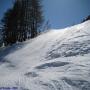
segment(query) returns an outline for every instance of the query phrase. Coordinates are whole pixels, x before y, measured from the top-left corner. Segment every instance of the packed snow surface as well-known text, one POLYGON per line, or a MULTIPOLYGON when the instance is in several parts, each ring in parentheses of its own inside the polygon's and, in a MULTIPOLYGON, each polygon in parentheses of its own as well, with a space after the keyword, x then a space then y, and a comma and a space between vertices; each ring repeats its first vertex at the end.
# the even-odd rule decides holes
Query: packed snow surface
POLYGON ((0 51, 0 87, 18 87, 17 90, 90 90, 90 21, 88 21, 81 24, 66 28, 66 29, 55 30, 51 30, 47 32, 42 34, 35 38, 31 40, 29 40, 23 43, 19 43, 14 45, 10 47, 4 48, 1 50, 0 51))

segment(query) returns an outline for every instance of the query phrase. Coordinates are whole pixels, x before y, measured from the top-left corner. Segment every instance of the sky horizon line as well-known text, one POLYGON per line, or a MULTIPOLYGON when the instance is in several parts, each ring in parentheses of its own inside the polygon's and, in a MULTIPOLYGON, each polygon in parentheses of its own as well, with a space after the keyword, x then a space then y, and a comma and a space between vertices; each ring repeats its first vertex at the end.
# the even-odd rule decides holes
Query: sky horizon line
MULTIPOLYGON (((43 0, 43 8, 45 19, 47 22, 49 19, 49 22, 51 26, 52 29, 60 29, 75 25, 81 23, 83 19, 87 17, 89 14, 90 16, 90 0, 68 0, 70 1, 62 0, 43 0)), ((13 5, 13 0, 6 0, 8 1, 4 0, 1 0, 0 7, 0 22, 1 20, 2 19, 4 14, 7 10, 8 9, 12 7, 13 5)))

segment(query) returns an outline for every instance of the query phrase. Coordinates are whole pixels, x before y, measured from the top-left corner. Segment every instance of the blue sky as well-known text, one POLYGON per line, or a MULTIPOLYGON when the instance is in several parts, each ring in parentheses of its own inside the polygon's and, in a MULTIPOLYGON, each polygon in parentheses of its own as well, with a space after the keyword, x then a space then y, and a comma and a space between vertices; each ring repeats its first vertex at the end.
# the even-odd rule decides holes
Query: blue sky
MULTIPOLYGON (((89 15, 90 15, 90 0, 43 0, 43 2, 44 8, 43 8, 46 21, 47 20, 49 20, 50 24, 51 24, 51 28, 63 28, 76 24, 80 23, 82 19, 89 15)), ((1 19, 4 13, 8 8, 12 7, 13 1, 14 0, 0 0, 0 19, 1 19)))

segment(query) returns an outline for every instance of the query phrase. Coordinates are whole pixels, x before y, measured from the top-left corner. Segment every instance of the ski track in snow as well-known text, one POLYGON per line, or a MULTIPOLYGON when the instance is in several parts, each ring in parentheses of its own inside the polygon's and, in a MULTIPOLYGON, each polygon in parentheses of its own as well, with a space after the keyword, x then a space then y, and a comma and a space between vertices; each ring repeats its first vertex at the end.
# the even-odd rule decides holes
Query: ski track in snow
POLYGON ((11 47, 3 48, 0 52, 0 87, 18 87, 18 90, 90 90, 90 21, 88 21, 81 24, 66 28, 67 29, 59 30, 52 30, 48 32, 42 34, 36 38, 27 41, 23 43, 16 44, 11 47))

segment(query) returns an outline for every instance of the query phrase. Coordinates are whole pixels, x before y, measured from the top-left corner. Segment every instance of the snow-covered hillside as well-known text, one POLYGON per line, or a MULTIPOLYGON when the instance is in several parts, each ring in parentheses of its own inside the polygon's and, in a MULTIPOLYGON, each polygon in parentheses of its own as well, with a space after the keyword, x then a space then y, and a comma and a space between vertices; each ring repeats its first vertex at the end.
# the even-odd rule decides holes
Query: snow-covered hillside
POLYGON ((20 43, 7 48, 0 51, 0 87, 18 87, 18 89, 16 90, 90 90, 90 21, 88 21, 81 24, 73 26, 74 27, 69 27, 65 29, 59 30, 52 30, 48 32, 44 33, 36 38, 25 42, 24 43, 20 43))

